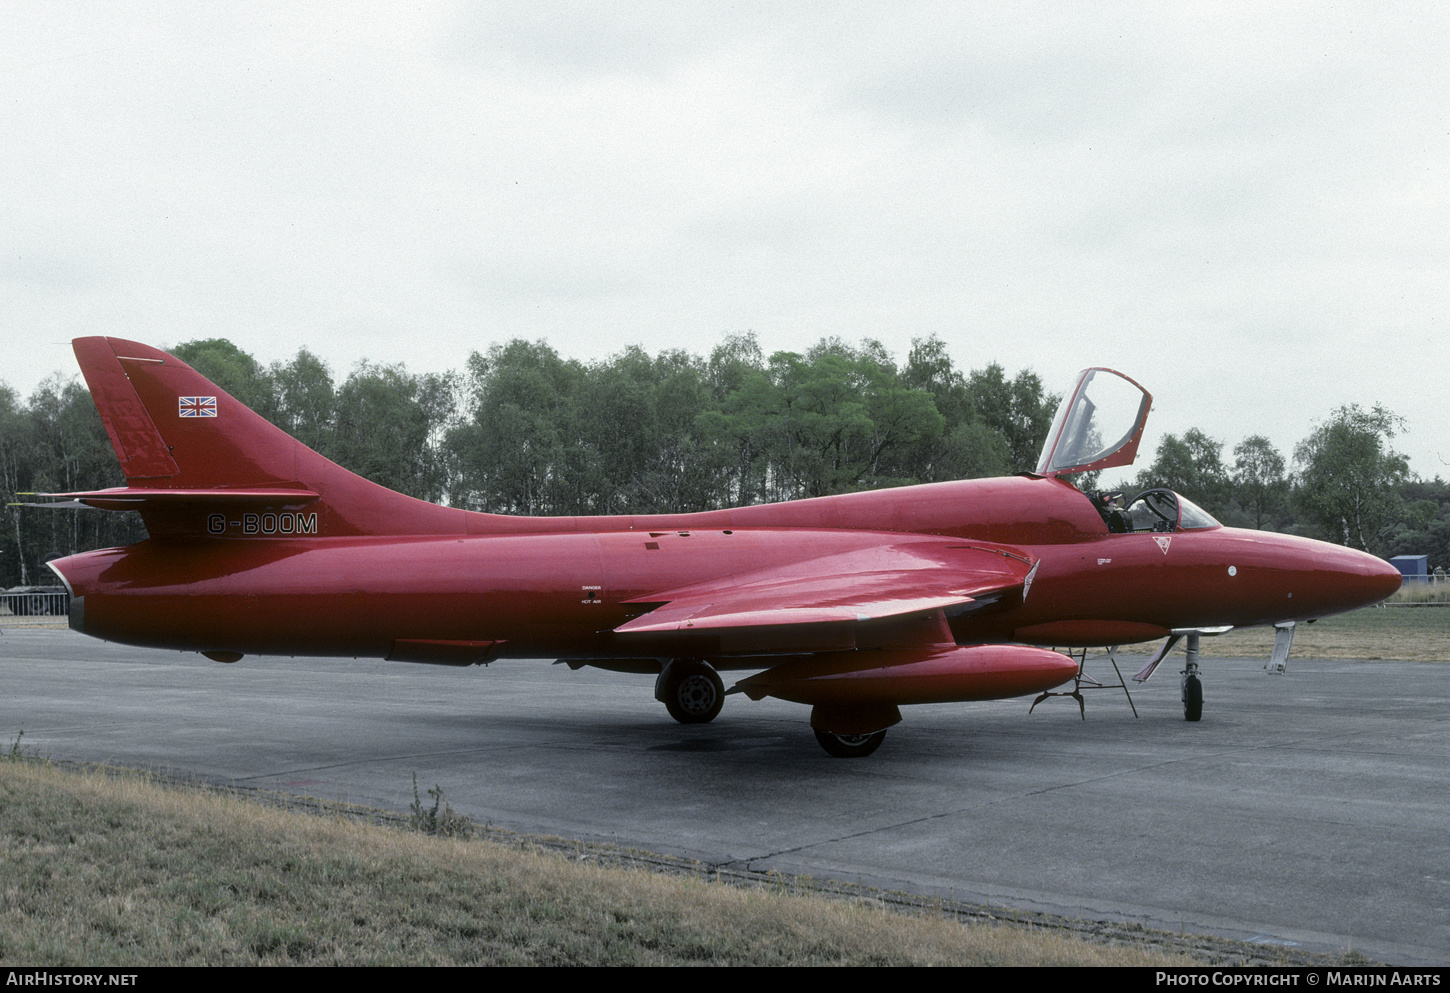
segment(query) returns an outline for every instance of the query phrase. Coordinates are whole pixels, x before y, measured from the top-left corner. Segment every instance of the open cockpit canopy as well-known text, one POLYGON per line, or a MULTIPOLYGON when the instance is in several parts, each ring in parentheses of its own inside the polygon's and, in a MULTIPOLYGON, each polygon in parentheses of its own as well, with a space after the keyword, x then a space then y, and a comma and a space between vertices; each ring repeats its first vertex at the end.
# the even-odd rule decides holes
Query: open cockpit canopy
POLYGON ((1075 387, 1063 400, 1043 448, 1036 472, 1041 475, 1052 476, 1129 465, 1134 461, 1151 404, 1152 396, 1129 377, 1110 369, 1094 367, 1080 373, 1075 387))

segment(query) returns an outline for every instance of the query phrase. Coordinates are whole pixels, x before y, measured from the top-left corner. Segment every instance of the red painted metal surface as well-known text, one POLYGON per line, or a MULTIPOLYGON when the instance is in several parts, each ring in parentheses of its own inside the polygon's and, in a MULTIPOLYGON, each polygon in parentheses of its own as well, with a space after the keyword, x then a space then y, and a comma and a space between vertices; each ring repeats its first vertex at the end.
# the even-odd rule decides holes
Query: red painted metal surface
POLYGON ((950 645, 928 648, 829 653, 787 661, 738 683, 752 700, 767 696, 824 706, 847 706, 876 703, 902 705, 1000 699, 1051 689, 1072 678, 1079 671, 1077 662, 1058 652, 1020 645, 984 645, 965 647, 950 645))
POLYGON ((392 492, 334 465, 249 410, 175 358, 137 342, 86 337, 74 347, 129 483, 123 490, 60 495, 109 509, 140 509, 152 538, 135 546, 80 554, 52 563, 74 594, 73 627, 106 640, 223 654, 338 655, 463 664, 501 657, 594 659, 705 658, 718 669, 768 669, 753 686, 777 686, 778 695, 824 706, 873 700, 885 705, 1036 692, 1071 678, 1076 666, 1017 643, 1067 647, 1149 640, 1175 629, 1268 624, 1323 616, 1376 602, 1399 588, 1400 576, 1388 563, 1354 550, 1286 536, 1224 528, 1112 534, 1089 498, 1061 479, 1027 476, 943 483, 693 514, 594 518, 515 518, 440 507, 392 492), (814 654, 773 669, 779 657, 814 654))

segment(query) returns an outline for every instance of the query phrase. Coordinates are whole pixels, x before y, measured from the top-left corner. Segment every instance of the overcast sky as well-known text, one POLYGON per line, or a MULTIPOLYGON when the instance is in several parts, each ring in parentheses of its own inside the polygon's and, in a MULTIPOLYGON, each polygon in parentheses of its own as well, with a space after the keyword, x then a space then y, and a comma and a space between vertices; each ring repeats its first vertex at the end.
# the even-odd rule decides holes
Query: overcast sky
POLYGON ((1444 321, 1450 257, 1450 6, 1412 3, 539 3, 28 3, 0 2, 0 378, 26 396, 49 373, 75 371, 70 338, 103 333, 161 345, 223 335, 267 364, 310 348, 341 378, 362 358, 428 371, 462 368, 469 352, 512 337, 544 338, 566 357, 601 360, 629 344, 707 352, 728 333, 754 330, 766 350, 804 350, 824 335, 880 339, 903 361, 913 337, 940 334, 960 367, 1032 368, 1057 392, 1085 365, 1112 365, 1156 395, 1145 446, 1195 425, 1231 447, 1248 434, 1266 433, 1286 454, 1339 404, 1385 404, 1408 420, 1398 444, 1421 476, 1450 476, 1450 338, 1444 321))

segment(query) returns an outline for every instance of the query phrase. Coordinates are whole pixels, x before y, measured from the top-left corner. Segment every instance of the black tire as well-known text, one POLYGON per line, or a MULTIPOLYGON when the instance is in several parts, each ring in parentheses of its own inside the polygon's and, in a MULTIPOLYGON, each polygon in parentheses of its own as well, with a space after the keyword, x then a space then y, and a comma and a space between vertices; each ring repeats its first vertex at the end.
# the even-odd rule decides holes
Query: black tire
POLYGON ((724 700, 724 685, 714 668, 705 663, 693 660, 676 660, 671 662, 661 677, 660 695, 671 717, 681 724, 701 724, 710 722, 721 712, 724 700))
POLYGON ((862 758, 870 755, 879 747, 884 740, 887 731, 883 730, 867 734, 839 734, 818 730, 814 732, 818 741, 827 753, 837 758, 862 758))
POLYGON ((1186 721, 1196 722, 1201 719, 1203 704, 1203 692, 1200 680, 1195 676, 1189 676, 1184 679, 1183 688, 1184 715, 1186 721))

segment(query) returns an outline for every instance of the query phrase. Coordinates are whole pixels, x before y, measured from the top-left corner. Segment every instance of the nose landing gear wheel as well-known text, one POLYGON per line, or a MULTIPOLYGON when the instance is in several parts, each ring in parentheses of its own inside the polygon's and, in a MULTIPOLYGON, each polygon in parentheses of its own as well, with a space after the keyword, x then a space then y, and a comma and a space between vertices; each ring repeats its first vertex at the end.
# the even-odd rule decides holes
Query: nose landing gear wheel
POLYGON ((1203 704, 1203 692, 1200 680, 1195 675, 1188 675, 1183 682, 1183 700, 1185 721, 1194 722, 1201 720, 1203 704))
POLYGON ((708 723, 718 715, 725 699, 723 683, 713 667, 701 661, 677 659, 670 662, 661 673, 657 686, 656 697, 665 703, 668 712, 676 721, 685 724, 708 723))
POLYGON ((1182 698, 1185 720, 1189 722, 1198 722, 1201 718, 1203 703, 1203 692, 1201 683, 1198 677, 1199 671, 1198 661, 1200 635, 1196 632, 1189 635, 1186 651, 1185 667, 1182 673, 1182 698))
POLYGON ((867 734, 840 734, 818 730, 814 732, 818 741, 827 753, 838 758, 854 758, 865 757, 873 753, 881 745, 887 731, 882 730, 867 734))

